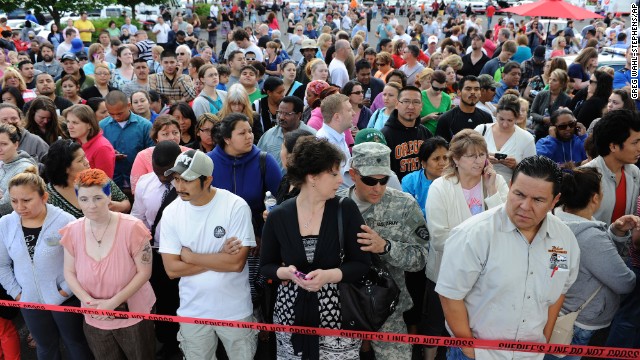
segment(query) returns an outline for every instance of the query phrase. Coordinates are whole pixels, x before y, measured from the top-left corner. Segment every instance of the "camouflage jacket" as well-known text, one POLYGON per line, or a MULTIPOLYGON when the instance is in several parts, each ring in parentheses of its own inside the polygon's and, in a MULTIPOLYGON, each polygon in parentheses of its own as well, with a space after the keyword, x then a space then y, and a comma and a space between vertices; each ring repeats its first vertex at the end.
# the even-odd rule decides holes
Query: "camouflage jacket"
MULTIPOLYGON (((372 254, 374 262, 379 261, 386 266, 401 291, 400 300, 396 311, 403 312, 411 308, 413 304, 406 287, 404 271, 414 272, 422 270, 426 264, 428 249, 428 242, 429 236, 425 219, 415 199, 408 194, 391 188, 387 188, 384 195, 379 203, 371 206, 362 213, 365 223, 380 235, 384 239, 390 241, 392 250, 386 255, 372 254)), ((337 196, 354 198, 354 185, 348 189, 338 191, 337 196)))

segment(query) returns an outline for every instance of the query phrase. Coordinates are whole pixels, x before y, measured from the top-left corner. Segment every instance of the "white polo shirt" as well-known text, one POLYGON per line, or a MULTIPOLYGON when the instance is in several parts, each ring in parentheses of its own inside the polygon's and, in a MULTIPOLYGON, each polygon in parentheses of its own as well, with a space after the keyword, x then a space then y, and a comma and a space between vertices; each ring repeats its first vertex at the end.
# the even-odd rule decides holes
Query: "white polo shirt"
POLYGON ((330 79, 331 84, 333 84, 341 88, 350 80, 348 74, 348 72, 344 63, 344 62, 338 59, 334 58, 330 63, 328 68, 330 79))
MULTIPOLYGON (((548 213, 535 237, 531 243, 519 232, 506 213, 505 204, 472 217, 453 229, 445 245, 441 269, 435 290, 441 295, 454 300, 464 300, 468 313, 470 327, 475 338, 482 339, 539 342, 546 343, 543 332, 548 316, 548 308, 556 302, 561 294, 565 294, 576 279, 578 272, 580 253, 577 241, 572 231, 557 217, 548 213)), ((542 359, 545 354, 476 349, 476 359, 542 359)))

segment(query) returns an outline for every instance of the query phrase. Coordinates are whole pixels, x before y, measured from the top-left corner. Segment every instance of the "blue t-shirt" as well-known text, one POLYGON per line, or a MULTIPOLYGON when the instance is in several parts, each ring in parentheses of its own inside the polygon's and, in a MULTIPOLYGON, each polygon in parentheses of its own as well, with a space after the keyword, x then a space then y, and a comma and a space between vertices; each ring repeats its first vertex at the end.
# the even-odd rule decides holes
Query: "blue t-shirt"
POLYGON ((586 71, 584 69, 581 64, 577 63, 572 63, 568 68, 568 74, 569 78, 580 79, 584 82, 590 80, 590 74, 586 71))
POLYGON ((516 53, 512 56, 511 60, 517 62, 521 64, 522 62, 531 58, 532 56, 532 52, 530 47, 521 45, 517 47, 517 49, 516 53))
POLYGON ((407 193, 411 195, 415 198, 419 205, 424 216, 426 215, 425 207, 429 189, 430 185, 432 184, 433 180, 428 180, 423 169, 418 170, 408 174, 402 178, 402 190, 407 193))

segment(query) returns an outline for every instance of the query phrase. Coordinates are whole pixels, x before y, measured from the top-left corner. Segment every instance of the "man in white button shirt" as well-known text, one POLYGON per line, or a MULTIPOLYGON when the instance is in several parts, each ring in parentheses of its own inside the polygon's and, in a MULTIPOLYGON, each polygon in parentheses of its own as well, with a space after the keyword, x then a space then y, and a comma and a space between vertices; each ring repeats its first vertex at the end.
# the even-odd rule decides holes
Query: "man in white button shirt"
POLYGON ((341 89, 350 79, 349 78, 348 72, 344 63, 348 56, 348 54, 351 49, 349 42, 346 40, 342 39, 335 42, 335 48, 334 57, 330 63, 328 70, 330 75, 330 83, 335 85, 341 89))
MULTIPOLYGON (((510 190, 505 205, 488 210, 469 219, 453 229, 445 245, 440 274, 435 290, 439 293, 449 331, 455 338, 470 338, 547 343, 549 339, 566 293, 577 277, 580 252, 574 233, 559 219, 550 213, 559 199, 562 173, 556 163, 546 157, 532 156, 522 160, 514 170, 510 190)), ((448 359, 542 359, 545 354, 463 348, 450 348, 448 359)))
POLYGON ((346 161, 342 165, 342 174, 349 169, 349 163, 351 156, 348 146, 345 139, 345 131, 351 129, 354 112, 347 96, 342 94, 333 94, 324 99, 321 104, 321 111, 324 122, 322 126, 316 133, 316 137, 321 138, 326 138, 329 142, 333 144, 344 153, 346 161))

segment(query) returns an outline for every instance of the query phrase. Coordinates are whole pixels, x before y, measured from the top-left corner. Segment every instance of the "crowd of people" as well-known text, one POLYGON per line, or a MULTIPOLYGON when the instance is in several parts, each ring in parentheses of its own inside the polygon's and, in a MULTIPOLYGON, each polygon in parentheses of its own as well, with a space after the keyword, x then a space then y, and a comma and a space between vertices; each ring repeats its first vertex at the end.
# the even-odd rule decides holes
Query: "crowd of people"
MULTIPOLYGON (((565 29, 544 29, 536 17, 517 23, 510 15, 495 19, 495 7, 490 3, 485 17, 439 2, 419 7, 362 6, 356 2, 327 6, 326 11, 276 2, 272 8, 243 1, 213 5, 205 25, 196 15, 164 12, 150 31, 137 28, 128 16, 120 29, 112 21, 107 29, 95 29, 86 13, 60 30, 53 25, 49 39, 17 38, 1 18, 0 65, 0 234, 0 298, 66 306, 342 329, 340 284, 358 281, 374 265, 386 268, 401 291, 398 305, 379 331, 465 338, 549 342, 557 317, 583 308, 575 324, 572 344, 639 348, 640 288, 635 286, 640 266, 640 114, 631 94, 631 40, 623 20, 608 16, 577 31, 570 20, 565 29), (626 49, 626 66, 618 71, 598 64, 598 55, 605 45, 626 49), (265 194, 274 194, 277 206, 265 208, 265 194), (370 27, 380 12, 380 25, 370 27), (288 30, 281 34, 280 17, 288 30), (569 64, 565 55, 578 54, 569 64), (218 46, 218 26, 224 41, 218 46)), ((147 359, 182 355, 187 359, 229 358, 328 359, 554 359, 552 355, 466 348, 442 348, 335 337, 263 332, 247 329, 21 309, 39 359, 59 359, 61 341, 70 359, 147 359)), ((19 338, 12 320, 16 312, 0 310, 0 347, 5 359, 20 359, 19 338)))

